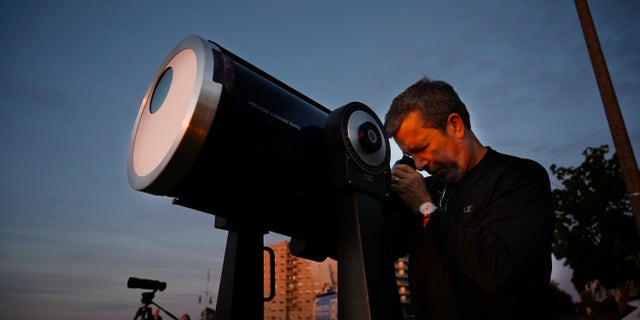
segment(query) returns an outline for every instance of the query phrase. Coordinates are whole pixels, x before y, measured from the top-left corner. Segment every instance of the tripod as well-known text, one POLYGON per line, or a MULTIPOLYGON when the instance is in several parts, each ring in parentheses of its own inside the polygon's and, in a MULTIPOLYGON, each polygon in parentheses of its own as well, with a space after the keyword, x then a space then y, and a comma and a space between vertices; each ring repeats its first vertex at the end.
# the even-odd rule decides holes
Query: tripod
POLYGON ((174 320, 178 320, 176 317, 166 310, 159 305, 152 301, 155 295, 155 290, 151 292, 143 292, 141 300, 142 304, 137 310, 134 316, 133 320, 138 320, 136 319, 145 320, 153 320, 152 309, 149 305, 154 305, 157 307, 174 320))

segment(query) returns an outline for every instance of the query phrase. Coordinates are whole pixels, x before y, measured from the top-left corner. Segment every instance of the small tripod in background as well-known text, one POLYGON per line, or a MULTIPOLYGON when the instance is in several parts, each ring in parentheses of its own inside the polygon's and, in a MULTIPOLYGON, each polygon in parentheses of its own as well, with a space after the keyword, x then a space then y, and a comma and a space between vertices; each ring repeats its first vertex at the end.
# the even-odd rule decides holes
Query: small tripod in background
POLYGON ((141 300, 142 304, 137 310, 134 316, 133 320, 153 320, 152 308, 149 306, 153 304, 174 320, 179 320, 175 316, 154 302, 153 301, 156 291, 163 291, 166 287, 166 283, 155 280, 140 279, 136 278, 130 277, 127 284, 127 288, 139 288, 141 289, 154 290, 150 292, 143 292, 141 300))

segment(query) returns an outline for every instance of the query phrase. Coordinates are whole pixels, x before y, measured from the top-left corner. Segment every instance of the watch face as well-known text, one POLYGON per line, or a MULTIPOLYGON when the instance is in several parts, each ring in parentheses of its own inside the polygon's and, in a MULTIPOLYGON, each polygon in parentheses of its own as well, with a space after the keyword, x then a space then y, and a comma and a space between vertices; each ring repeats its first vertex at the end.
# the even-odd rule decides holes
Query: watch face
POLYGON ((422 214, 424 215, 428 215, 432 213, 436 210, 436 208, 434 204, 430 202, 426 202, 422 204, 419 209, 422 214))

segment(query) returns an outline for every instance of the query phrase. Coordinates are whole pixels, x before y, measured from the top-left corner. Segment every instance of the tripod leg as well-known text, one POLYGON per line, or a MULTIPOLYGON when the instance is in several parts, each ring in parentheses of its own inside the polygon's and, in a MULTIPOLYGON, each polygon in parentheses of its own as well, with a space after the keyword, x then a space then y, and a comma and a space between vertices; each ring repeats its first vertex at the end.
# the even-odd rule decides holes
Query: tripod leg
POLYGON ((215 315, 217 320, 248 319, 262 319, 264 314, 263 293, 263 274, 264 270, 263 261, 263 232, 250 226, 242 225, 229 228, 224 260, 215 315), (242 266, 243 271, 239 272, 242 266))
POLYGON ((379 202, 374 198, 364 193, 344 193, 340 213, 338 257, 338 300, 339 317, 351 320, 397 320, 403 318, 400 301, 397 291, 393 261, 382 221, 382 211, 379 202))
POLYGON ((143 310, 143 307, 142 306, 138 308, 133 318, 133 320, 135 320, 139 318, 142 314, 143 310))

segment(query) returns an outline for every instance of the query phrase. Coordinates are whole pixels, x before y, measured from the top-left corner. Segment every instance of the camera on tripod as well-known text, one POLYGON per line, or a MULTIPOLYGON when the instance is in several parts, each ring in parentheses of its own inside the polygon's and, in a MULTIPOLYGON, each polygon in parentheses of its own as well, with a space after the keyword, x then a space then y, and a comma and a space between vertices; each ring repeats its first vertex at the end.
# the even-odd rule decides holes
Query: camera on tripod
POLYGON ((149 292, 142 292, 141 305, 137 310, 134 316, 133 320, 139 319, 142 320, 148 320, 153 319, 152 310, 150 305, 155 305, 155 306, 173 319, 178 320, 175 316, 153 301, 156 291, 164 291, 167 285, 166 282, 162 282, 157 280, 142 279, 130 276, 127 282, 127 287, 133 289, 138 289, 153 290, 149 292))
POLYGON ((137 289, 143 289, 157 291, 164 291, 167 285, 166 282, 162 282, 157 280, 141 279, 133 277, 128 278, 127 286, 128 288, 137 289))

